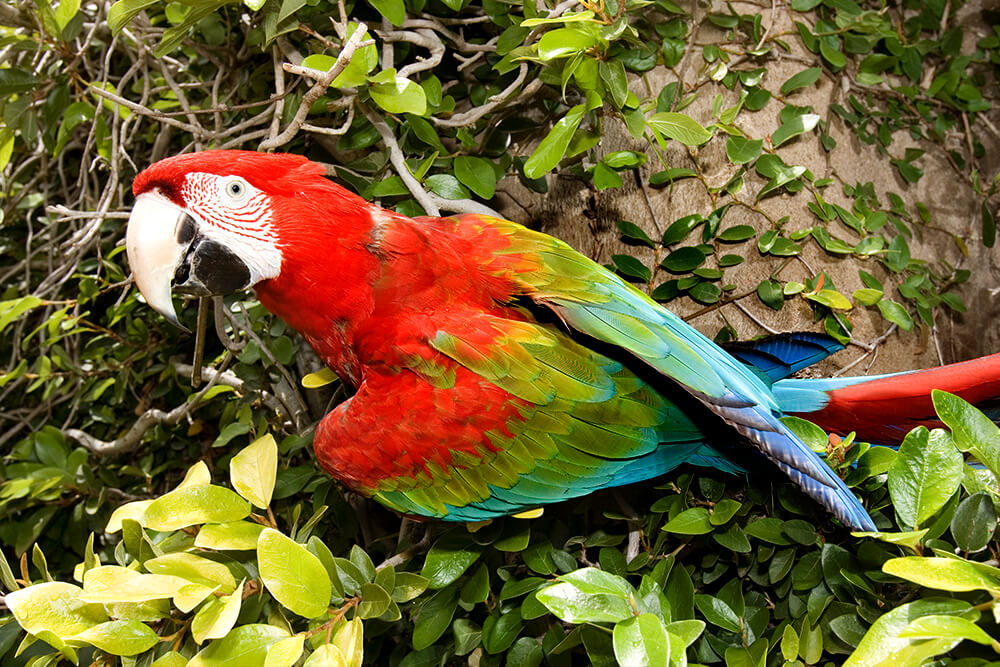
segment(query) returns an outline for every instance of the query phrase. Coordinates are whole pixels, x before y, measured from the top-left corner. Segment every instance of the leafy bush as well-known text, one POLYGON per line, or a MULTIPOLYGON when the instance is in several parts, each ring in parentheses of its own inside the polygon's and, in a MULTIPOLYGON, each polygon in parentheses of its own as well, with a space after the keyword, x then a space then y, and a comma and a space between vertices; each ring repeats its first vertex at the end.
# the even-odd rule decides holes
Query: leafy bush
MULTIPOLYGON (((629 519, 610 515, 604 527, 563 539, 572 524, 559 519, 507 519, 491 525, 447 528, 432 523, 421 542, 434 541, 426 553, 413 544, 378 564, 357 544, 339 558, 315 531, 325 507, 301 524, 283 525, 270 509, 278 467, 278 445, 266 435, 231 457, 230 489, 213 483, 203 461, 192 466, 177 487, 158 498, 127 503, 114 511, 104 532, 123 534, 106 561, 95 552, 93 535, 73 578, 83 586, 52 580, 41 549, 33 552, 37 580, 29 586, 26 562, 19 583, 5 561, 0 561, 7 606, 28 634, 17 651, 44 642, 36 666, 64 659, 80 664, 120 655, 132 664, 209 666, 254 664, 290 667, 306 655, 304 665, 441 664, 463 660, 506 665, 573 664, 585 654, 592 664, 673 665, 724 660, 727 665, 806 664, 847 656, 844 665, 917 664, 950 652, 966 640, 1000 651, 1000 642, 988 635, 1000 590, 1000 568, 981 560, 997 528, 996 464, 1000 459, 1000 430, 980 412, 954 395, 935 391, 935 406, 950 430, 915 428, 898 451, 858 444, 848 450, 847 480, 866 490, 883 532, 857 535, 855 552, 828 541, 835 531, 803 519, 813 509, 786 483, 776 488, 777 501, 751 486, 749 497, 712 477, 675 476, 642 518, 629 522, 642 547, 621 549, 629 519), (971 467, 963 461, 963 450, 992 463, 990 468, 971 467), (916 589, 904 582, 941 592, 910 601, 916 589)), ((987 658, 964 658, 962 665, 987 664, 987 658)))
MULTIPOLYGON (((1000 33, 994 24, 976 40, 957 21, 963 3, 856 3, 851 0, 793 0, 787 8, 671 2, 535 3, 398 0, 334 3, 296 0, 120 0, 113 4, 39 0, 0 6, 0 167, 3 171, 0 284, 0 424, 0 544, 18 560, 0 559, 8 615, 0 620, 0 662, 41 667, 63 660, 163 667, 185 664, 266 664, 488 665, 653 664, 914 663, 935 658, 968 667, 993 660, 997 491, 1000 449, 994 426, 959 402, 936 398, 947 431, 915 431, 899 453, 799 428, 862 496, 884 532, 863 540, 846 534, 789 483, 770 484, 773 469, 755 470, 746 480, 705 471, 679 470, 659 482, 600 494, 529 520, 510 518, 472 529, 406 521, 343 491, 315 468, 309 428, 345 391, 316 389, 325 378, 300 338, 250 299, 215 304, 217 339, 202 336, 203 356, 189 363, 191 339, 149 313, 129 283, 121 245, 131 177, 155 159, 190 150, 243 147, 300 152, 330 164, 330 176, 407 215, 503 207, 512 217, 569 180, 595 197, 633 190, 636 211, 690 187, 706 202, 662 226, 613 219, 624 241, 609 266, 671 306, 702 312, 754 303, 769 313, 802 303, 828 333, 846 339, 860 310, 887 327, 865 351, 871 354, 897 327, 931 338, 935 322, 966 308, 960 290, 975 270, 947 258, 994 245, 996 179, 987 172, 1000 33), (896 175, 901 195, 802 158, 812 145, 821 162, 846 149, 896 175), (932 180, 955 183, 954 204, 974 203, 977 225, 922 204, 911 186, 932 180), (766 276, 740 285, 753 262, 766 263, 766 276), (830 90, 830 108, 814 107, 809 94, 830 90), (809 271, 806 279, 781 273, 793 261, 809 271), (812 268, 817 256, 851 269, 812 268), (960 452, 971 452, 987 469, 964 464, 960 452)), ((199 332, 209 320, 190 309, 181 318, 199 332)), ((716 337, 737 335, 729 320, 716 337)))

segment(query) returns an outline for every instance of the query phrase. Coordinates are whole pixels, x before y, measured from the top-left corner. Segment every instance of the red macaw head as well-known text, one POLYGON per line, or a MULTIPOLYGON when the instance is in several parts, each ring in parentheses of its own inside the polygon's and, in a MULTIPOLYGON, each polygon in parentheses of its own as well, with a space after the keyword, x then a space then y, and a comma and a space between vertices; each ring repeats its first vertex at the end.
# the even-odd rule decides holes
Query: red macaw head
POLYGON ((249 151, 211 151, 171 157, 155 163, 137 176, 132 186, 136 199, 128 224, 126 248, 136 283, 149 305, 175 324, 179 324, 171 300, 172 291, 201 296, 228 294, 279 276, 288 260, 290 245, 310 245, 296 242, 306 234, 301 228, 303 219, 333 221, 332 217, 369 209, 369 203, 324 178, 325 168, 298 155, 257 153, 249 151), (304 209, 314 215, 302 216, 304 209))

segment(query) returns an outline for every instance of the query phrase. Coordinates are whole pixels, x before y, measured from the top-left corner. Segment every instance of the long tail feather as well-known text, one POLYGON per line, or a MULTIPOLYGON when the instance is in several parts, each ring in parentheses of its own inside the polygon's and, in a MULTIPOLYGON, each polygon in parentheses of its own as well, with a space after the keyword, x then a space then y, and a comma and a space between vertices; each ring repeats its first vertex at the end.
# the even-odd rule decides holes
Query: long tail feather
POLYGON ((990 407, 987 403, 1000 399, 1000 353, 980 358, 930 369, 875 376, 814 379, 781 379, 773 385, 772 390, 784 412, 807 418, 826 430, 842 434, 855 430, 858 439, 887 445, 898 444, 909 430, 921 424, 931 428, 942 426, 936 418, 931 396, 933 388, 953 393, 976 405, 990 407))

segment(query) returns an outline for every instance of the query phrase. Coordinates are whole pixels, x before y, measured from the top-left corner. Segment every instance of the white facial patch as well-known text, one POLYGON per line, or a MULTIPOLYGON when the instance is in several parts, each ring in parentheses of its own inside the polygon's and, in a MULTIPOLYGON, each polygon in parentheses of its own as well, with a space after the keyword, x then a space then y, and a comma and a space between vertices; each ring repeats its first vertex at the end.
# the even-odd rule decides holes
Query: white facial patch
POLYGON ((239 257, 247 266, 251 275, 251 284, 278 276, 281 270, 282 254, 278 244, 278 238, 272 226, 272 213, 269 197, 238 176, 222 176, 194 171, 186 176, 180 192, 191 215, 200 221, 199 231, 205 238, 218 242, 239 257))

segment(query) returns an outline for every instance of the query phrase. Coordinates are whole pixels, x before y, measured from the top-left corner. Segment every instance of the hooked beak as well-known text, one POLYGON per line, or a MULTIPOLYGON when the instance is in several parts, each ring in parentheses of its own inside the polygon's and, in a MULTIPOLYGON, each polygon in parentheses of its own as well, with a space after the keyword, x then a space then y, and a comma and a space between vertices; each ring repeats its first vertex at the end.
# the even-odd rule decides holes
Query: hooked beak
POLYGON ((137 197, 128 222, 126 237, 126 250, 136 284, 149 306, 162 315, 170 322, 182 328, 173 307, 171 292, 173 278, 186 253, 188 243, 183 243, 181 234, 191 216, 181 208, 156 193, 143 193, 137 197))
POLYGON ((237 291, 250 285, 250 270, 243 261, 219 242, 205 238, 198 222, 187 210, 154 191, 141 194, 137 197, 129 219, 126 236, 126 250, 136 284, 149 306, 175 325, 186 330, 176 315, 171 297, 173 291, 200 296, 222 295, 237 291))

